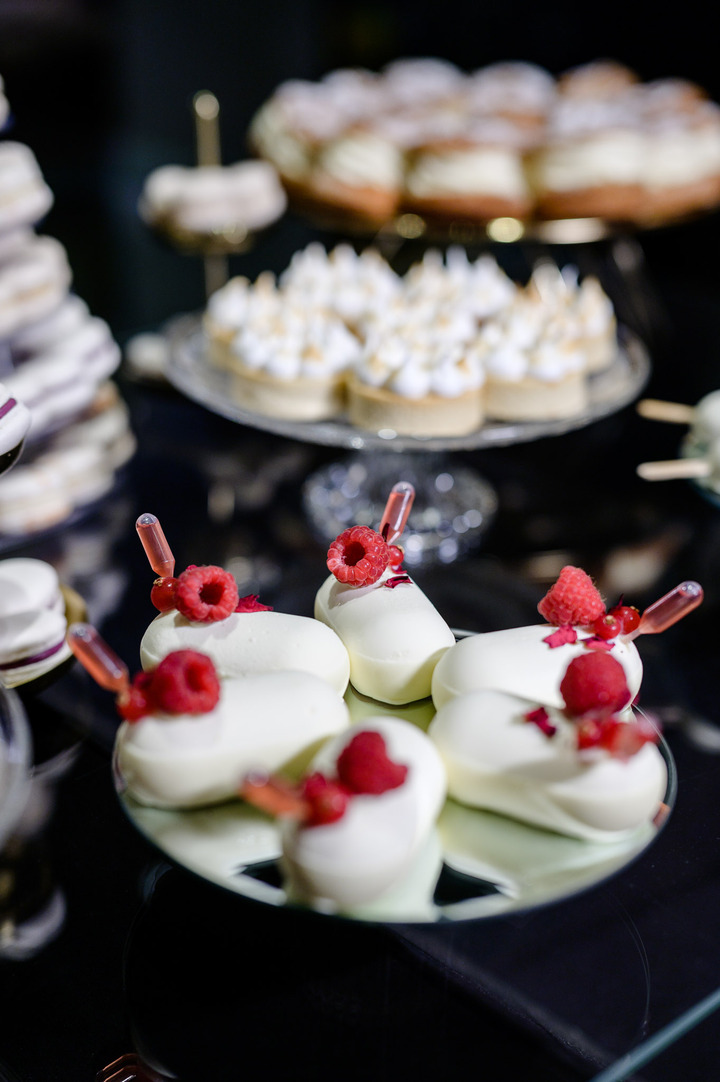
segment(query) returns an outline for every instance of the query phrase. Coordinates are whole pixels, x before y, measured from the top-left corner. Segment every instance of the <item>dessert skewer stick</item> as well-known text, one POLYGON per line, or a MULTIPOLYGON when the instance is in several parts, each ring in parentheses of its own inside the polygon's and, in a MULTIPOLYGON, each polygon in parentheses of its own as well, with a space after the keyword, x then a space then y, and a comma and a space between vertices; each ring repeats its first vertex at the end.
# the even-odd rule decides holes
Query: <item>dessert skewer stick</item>
POLYGON ((100 687, 120 695, 128 691, 129 684, 128 667, 109 646, 93 626, 82 622, 75 622, 68 627, 67 641, 74 655, 100 687))
POLYGON ((692 424, 696 414, 696 408, 686 404, 648 398, 639 400, 636 406, 637 412, 642 416, 649 419, 681 424, 692 424))
MULTIPOLYGON (((202 90, 194 95, 192 104, 195 123, 196 157, 199 167, 218 166, 222 165, 221 158, 219 127, 219 104, 217 98, 210 91, 202 90)), ((205 289, 207 299, 228 281, 228 261, 226 256, 214 253, 207 253, 204 257, 205 289)))
POLYGON ((408 482, 398 482, 393 487, 390 493, 384 509, 379 531, 381 535, 388 544, 393 544, 401 535, 407 522, 415 496, 415 488, 408 482))
POLYGON ((652 461, 641 463, 636 467, 636 472, 642 479, 650 481, 659 481, 679 479, 700 479, 709 477, 716 467, 708 459, 700 458, 682 458, 675 459, 652 461))
POLYGON ((689 580, 681 583, 647 608, 641 615, 639 624, 635 629, 624 636, 627 640, 632 640, 643 634, 654 634, 664 631, 699 606, 705 595, 702 587, 697 581, 689 580))
POLYGON ((159 578, 172 577, 174 573, 175 560, 160 523, 156 516, 150 513, 143 513, 136 521, 136 529, 148 559, 151 567, 159 578))

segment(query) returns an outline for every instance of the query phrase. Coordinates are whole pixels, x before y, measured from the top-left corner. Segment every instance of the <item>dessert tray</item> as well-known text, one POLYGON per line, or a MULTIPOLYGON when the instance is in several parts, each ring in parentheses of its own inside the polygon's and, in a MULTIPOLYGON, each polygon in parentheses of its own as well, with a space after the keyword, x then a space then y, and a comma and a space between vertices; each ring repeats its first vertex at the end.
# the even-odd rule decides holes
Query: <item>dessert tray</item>
POLYGON ((617 356, 609 369, 590 377, 590 404, 588 410, 568 419, 533 422, 488 422, 468 435, 453 437, 420 437, 399 435, 393 431, 369 432, 351 425, 344 417, 321 422, 296 422, 270 417, 245 409, 232 399, 228 374, 208 364, 200 315, 188 314, 177 317, 166 326, 165 333, 170 345, 167 377, 173 385, 188 397, 216 413, 238 423, 296 440, 351 450, 388 450, 414 452, 460 451, 514 444, 562 434, 585 426, 619 410, 635 399, 645 385, 650 373, 650 358, 641 340, 626 328, 621 328, 617 356))
MULTIPOLYGON (((390 895, 339 918, 383 923, 435 923, 483 919, 565 899, 594 886, 628 866, 653 843, 673 808, 676 791, 676 770, 668 745, 660 738, 659 746, 667 767, 668 782, 664 800, 655 820, 613 842, 594 843, 536 828, 497 814, 471 809, 449 798, 410 878, 390 895)), ((258 903, 278 907, 303 908, 284 892, 278 861, 281 852, 280 835, 276 821, 240 800, 208 808, 179 811, 145 807, 125 792, 122 779, 116 770, 115 782, 121 804, 132 824, 171 862, 216 885, 258 903)), ((395 714, 426 728, 435 713, 430 699, 393 709, 395 714)), ((381 705, 350 690, 355 712, 364 710, 367 716, 378 713, 381 705)))

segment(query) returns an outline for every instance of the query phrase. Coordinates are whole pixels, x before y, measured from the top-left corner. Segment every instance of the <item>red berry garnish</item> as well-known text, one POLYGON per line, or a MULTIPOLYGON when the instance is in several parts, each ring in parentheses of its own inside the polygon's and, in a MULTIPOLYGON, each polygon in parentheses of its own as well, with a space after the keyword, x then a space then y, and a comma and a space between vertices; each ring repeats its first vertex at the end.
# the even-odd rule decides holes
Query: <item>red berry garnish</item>
POLYGON ((328 824, 339 820, 346 810, 350 794, 344 786, 327 778, 319 772, 315 772, 304 779, 301 788, 301 796, 306 801, 309 808, 309 812, 304 825, 311 826, 328 824))
POLYGON ((176 607, 176 602, 175 598, 177 581, 176 577, 162 577, 155 580, 151 589, 151 603, 161 612, 166 612, 176 607))
POLYGON ((247 613, 265 611, 272 611, 272 606, 265 605, 259 602, 258 595, 250 594, 239 599, 234 611, 241 613, 247 613))
POLYGON ((590 651, 575 658, 570 662, 560 685, 560 691, 566 706, 567 712, 572 716, 580 716, 590 713, 596 716, 608 715, 618 712, 630 702, 630 695, 623 666, 611 654, 604 652, 590 651))
POLYGON ((380 534, 367 526, 353 526, 342 532, 330 546, 327 556, 327 566, 330 571, 340 582, 355 586, 369 585, 379 580, 388 564, 388 546, 380 534))
POLYGON ((647 743, 658 743, 658 733, 648 720, 642 717, 624 722, 615 716, 598 719, 585 719, 578 725, 577 744, 579 750, 586 750, 590 748, 601 748, 609 753, 612 757, 626 760, 636 753, 647 743))
POLYGON ((628 634, 637 628, 640 622, 641 616, 639 610, 633 606, 618 604, 609 610, 609 614, 615 617, 621 625, 621 634, 628 634))
POLYGON ((127 690, 118 697, 117 704, 118 713, 128 722, 138 722, 142 717, 151 712, 153 708, 149 689, 152 679, 152 673, 142 671, 136 674, 127 690))
POLYGON ((623 630, 621 621, 611 611, 601 616, 592 623, 591 628, 592 632, 601 639, 608 640, 616 637, 623 630))
POLYGON ((558 626, 567 625, 590 625, 605 612, 605 606, 601 596, 588 574, 582 569, 568 565, 562 569, 556 582, 548 591, 537 607, 539 612, 548 623, 558 626))
POLYGON ((178 611, 189 620, 196 622, 214 622, 224 619, 234 611, 239 600, 236 582, 232 575, 220 567, 213 565, 189 567, 178 576, 175 592, 175 604, 178 611))
POLYGON ((348 789, 356 793, 379 794, 402 785, 406 778, 408 771, 407 766, 393 762, 388 756, 385 741, 380 733, 372 730, 363 730, 354 736, 339 755, 336 766, 339 780, 348 789))
POLYGON ((217 705, 220 695, 220 682, 212 660, 206 655, 194 650, 179 650, 168 654, 152 672, 148 691, 149 697, 155 709, 165 713, 180 714, 200 714, 209 712, 217 705))
POLYGON ((396 571, 399 570, 402 566, 404 555, 403 549, 396 545, 388 545, 388 564, 392 570, 396 571))

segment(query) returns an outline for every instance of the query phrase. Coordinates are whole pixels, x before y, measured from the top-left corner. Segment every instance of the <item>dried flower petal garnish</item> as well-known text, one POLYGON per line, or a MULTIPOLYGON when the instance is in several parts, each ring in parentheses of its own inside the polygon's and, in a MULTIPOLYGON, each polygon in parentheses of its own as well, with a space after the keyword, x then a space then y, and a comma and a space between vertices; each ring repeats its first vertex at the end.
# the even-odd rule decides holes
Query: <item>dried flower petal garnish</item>
POLYGON ((238 603, 234 611, 240 613, 250 613, 264 611, 272 611, 272 606, 265 605, 259 602, 259 595, 251 594, 243 597, 239 598, 238 603))
POLYGON ((550 720, 547 711, 544 707, 540 707, 525 714, 525 720, 536 725, 548 737, 552 737, 557 731, 557 727, 550 720))
POLYGON ((570 625, 562 625, 555 631, 543 638, 542 641, 552 648, 556 648, 563 645, 575 643, 578 637, 576 629, 570 625))

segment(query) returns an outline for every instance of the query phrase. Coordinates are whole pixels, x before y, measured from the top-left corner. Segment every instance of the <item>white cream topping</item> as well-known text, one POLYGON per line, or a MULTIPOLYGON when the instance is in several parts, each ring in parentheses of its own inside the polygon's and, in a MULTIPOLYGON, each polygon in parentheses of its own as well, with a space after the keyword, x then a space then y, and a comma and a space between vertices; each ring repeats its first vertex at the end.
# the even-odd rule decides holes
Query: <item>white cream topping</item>
MULTIPOLYGON (((401 786, 381 794, 360 794, 352 796, 342 817, 334 823, 305 827, 288 822, 283 832, 283 864, 293 896, 326 911, 348 911, 381 899, 407 877, 438 816, 444 800, 446 787, 444 767, 436 750, 425 734, 414 725, 398 718, 372 715, 324 745, 311 767, 335 778, 335 764, 340 753, 358 731, 375 731, 383 735, 390 760, 408 767, 406 779, 401 786)), ((427 886, 432 890, 434 880, 427 886)))
POLYGON ((657 812, 666 790, 667 772, 662 756, 655 744, 647 744, 627 759, 612 758, 607 752, 577 753, 575 726, 558 713, 550 715, 557 732, 549 737, 524 717, 532 705, 527 700, 498 691, 478 690, 456 697, 441 707, 429 728, 429 736, 437 746, 447 770, 449 795, 462 803, 507 815, 543 828, 592 841, 610 841, 647 823, 657 812))
POLYGON ((0 419, 0 454, 4 455, 18 446, 28 433, 31 423, 31 415, 25 404, 14 396, 4 385, 0 383, 0 408, 7 407, 0 419))
MULTIPOLYGON (((552 647, 542 641, 556 629, 548 625, 539 624, 473 635, 458 641, 440 659, 433 674, 432 683, 433 701, 438 709, 451 699, 471 691, 486 689, 501 691, 529 700, 532 704, 561 709, 565 706, 560 691, 560 684, 571 660, 588 652, 582 641, 589 635, 578 628, 578 642, 552 647)), ((623 667, 632 699, 636 696, 642 680, 642 661, 635 645, 619 637, 614 639, 611 654, 623 667)))
POLYGON ((180 228, 203 233, 210 233, 239 225, 251 230, 261 228, 276 220, 285 211, 287 200, 274 167, 269 162, 249 160, 225 166, 206 166, 188 167, 169 165, 154 170, 145 180, 141 197, 141 212, 148 219, 168 218, 180 228))
POLYGON ((232 614, 223 620, 210 623, 190 622, 175 609, 157 616, 143 635, 140 646, 140 658, 143 669, 153 669, 170 652, 180 649, 194 649, 211 656, 220 677, 235 677, 254 673, 293 670, 308 672, 323 678, 342 696, 348 683, 350 666, 347 650, 336 633, 311 618, 270 611, 232 614))
POLYGON ((486 193, 511 199, 526 199, 529 191, 519 155, 513 149, 500 146, 489 146, 424 151, 418 154, 408 172, 405 181, 408 192, 417 197, 426 197, 448 192, 460 194, 486 193))
POLYGON ((327 144, 317 160, 317 169, 322 173, 326 173, 342 184, 361 187, 380 188, 393 190, 401 186, 403 174, 403 158, 398 148, 377 132, 370 130, 354 130, 327 144))
POLYGON ((569 139, 547 146, 534 160, 532 166, 533 183, 537 186, 555 191, 568 191, 578 188, 600 186, 607 184, 641 184, 644 176, 643 163, 645 148, 644 141, 639 131, 612 129, 598 132, 576 140, 569 139))
POLYGON ((9 140, 0 142, 0 229, 14 228, 20 225, 34 225, 49 210, 53 202, 53 193, 45 182, 34 154, 25 144, 9 140))
POLYGON ((383 702, 405 703, 424 698, 429 694, 432 672, 440 657, 455 641, 452 631, 421 589, 412 580, 390 588, 384 583, 394 575, 388 569, 377 583, 360 588, 341 583, 331 574, 318 590, 315 600, 315 617, 333 629, 344 643, 350 657, 350 680, 357 691, 383 702))
POLYGON ((349 722, 348 709, 333 687, 317 675, 293 670, 247 674, 242 678, 222 680, 220 702, 210 713, 198 715, 150 715, 132 723, 123 722, 117 732, 115 752, 117 767, 131 794, 140 802, 159 807, 198 807, 234 798, 244 777, 251 771, 275 773, 314 753, 319 742, 345 729, 349 722))

